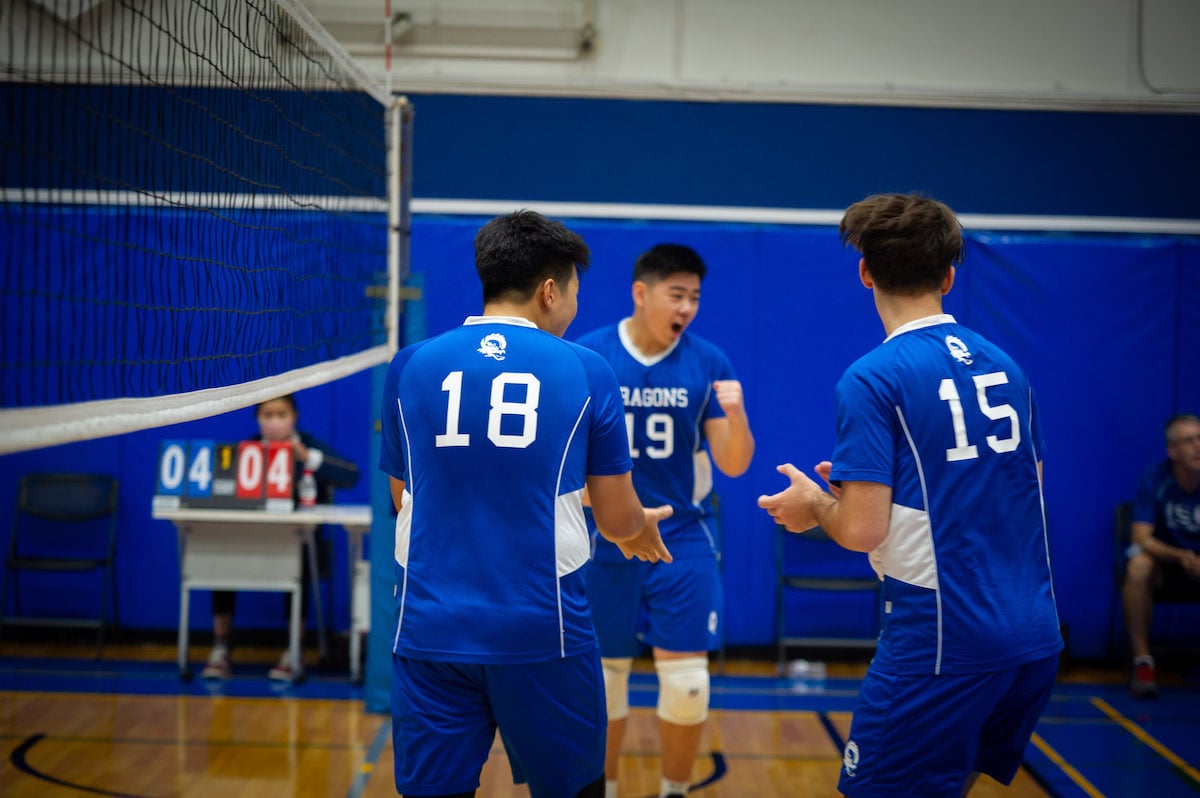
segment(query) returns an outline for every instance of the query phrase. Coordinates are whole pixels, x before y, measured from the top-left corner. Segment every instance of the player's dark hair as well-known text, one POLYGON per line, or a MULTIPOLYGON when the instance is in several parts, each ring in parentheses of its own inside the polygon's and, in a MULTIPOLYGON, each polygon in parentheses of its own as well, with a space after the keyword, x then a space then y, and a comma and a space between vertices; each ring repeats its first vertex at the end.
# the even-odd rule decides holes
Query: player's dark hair
POLYGON ((1181 413, 1173 416, 1168 420, 1164 426, 1164 436, 1168 444, 1172 444, 1171 436, 1174 427, 1178 424, 1187 422, 1191 422, 1200 424, 1200 418, 1193 414, 1187 413, 1181 413))
POLYGON ((273 401, 284 401, 289 404, 293 412, 298 415, 298 409, 294 394, 287 394, 285 395, 277 396, 259 403, 255 406, 255 413, 256 415, 266 403, 273 401))
POLYGON ((652 285, 672 274, 682 272, 696 275, 703 281, 707 271, 705 263, 695 250, 685 245, 670 243, 660 243, 640 255, 633 266, 633 281, 641 281, 652 285))
POLYGON ((590 251, 583 239, 560 223, 531 210, 521 210, 510 214, 496 217, 480 228, 475 237, 475 263, 482 285, 484 303, 503 298, 524 303, 531 297, 539 284, 549 277, 565 285, 578 270, 586 270, 590 260, 590 251))
POLYGON ((850 206, 841 220, 839 231, 842 243, 854 246, 863 256, 867 270, 878 288, 887 293, 914 295, 938 290, 952 265, 961 263, 965 251, 961 225, 950 208, 936 200, 916 194, 882 194, 868 197, 850 206))

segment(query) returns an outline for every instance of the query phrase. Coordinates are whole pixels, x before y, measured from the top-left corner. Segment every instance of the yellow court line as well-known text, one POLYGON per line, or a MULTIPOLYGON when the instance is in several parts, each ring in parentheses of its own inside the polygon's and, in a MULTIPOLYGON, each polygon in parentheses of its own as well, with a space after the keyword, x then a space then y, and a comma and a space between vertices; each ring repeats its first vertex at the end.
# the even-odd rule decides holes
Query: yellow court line
POLYGON ((1148 746, 1165 759, 1190 777, 1195 783, 1200 784, 1200 772, 1164 745, 1158 741, 1137 724, 1127 718, 1102 699, 1093 696, 1091 703, 1124 728, 1139 740, 1148 746))
POLYGON ((1060 754, 1035 732, 1031 739, 1035 746, 1056 765, 1078 786, 1091 798, 1104 798, 1104 794, 1093 785, 1076 769, 1067 762, 1060 754))

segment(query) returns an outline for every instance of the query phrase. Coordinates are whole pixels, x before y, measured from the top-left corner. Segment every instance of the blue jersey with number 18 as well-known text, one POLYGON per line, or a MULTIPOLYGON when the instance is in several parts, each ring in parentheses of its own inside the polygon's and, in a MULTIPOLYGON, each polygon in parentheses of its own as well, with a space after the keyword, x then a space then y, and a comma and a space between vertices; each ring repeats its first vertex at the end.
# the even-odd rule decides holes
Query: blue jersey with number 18
POLYGON ((383 394, 380 469, 406 484, 396 529, 397 623, 393 651, 410 658, 483 663, 529 663, 585 653, 597 646, 580 570, 590 554, 581 500, 586 475, 618 475, 631 470, 619 392, 612 370, 596 353, 542 331, 521 318, 469 317, 462 327, 399 351, 388 371, 383 394))
POLYGON ((1062 645, 1050 576, 1047 535, 1038 468, 1044 449, 1039 415, 1027 377, 1005 352, 945 314, 912 321, 894 331, 884 343, 854 363, 837 385, 837 440, 830 479, 881 483, 892 487, 892 505, 887 539, 871 553, 872 562, 885 579, 886 620, 872 668, 891 674, 967 673, 1001 669, 1053 655, 1062 645))

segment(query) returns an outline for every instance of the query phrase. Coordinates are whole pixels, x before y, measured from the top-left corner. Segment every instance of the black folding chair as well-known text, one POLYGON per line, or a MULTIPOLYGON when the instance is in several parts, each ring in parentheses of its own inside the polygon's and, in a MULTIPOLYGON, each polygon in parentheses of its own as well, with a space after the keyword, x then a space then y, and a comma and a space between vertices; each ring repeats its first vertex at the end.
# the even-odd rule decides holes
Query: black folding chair
POLYGON ((865 555, 848 552, 836 544, 821 527, 800 534, 788 532, 782 525, 776 525, 776 590, 777 652, 778 666, 782 674, 787 664, 787 650, 792 647, 804 649, 875 649, 879 627, 878 610, 882 584, 869 566, 865 555), (860 637, 840 636, 798 635, 789 633, 786 596, 789 591, 804 591, 844 593, 869 593, 874 595, 873 635, 860 637))
POLYGON ((101 656, 106 624, 106 611, 111 603, 113 627, 117 627, 117 604, 114 563, 117 516, 118 481, 113 477, 99 474, 65 473, 30 473, 21 478, 13 519, 9 549, 0 580, 0 634, 6 624, 97 628, 97 659, 101 656), (27 571, 88 574, 100 573, 100 598, 92 606, 98 609, 97 618, 25 616, 21 614, 21 592, 18 574, 27 571), (13 585, 14 615, 8 615, 10 573, 13 585))

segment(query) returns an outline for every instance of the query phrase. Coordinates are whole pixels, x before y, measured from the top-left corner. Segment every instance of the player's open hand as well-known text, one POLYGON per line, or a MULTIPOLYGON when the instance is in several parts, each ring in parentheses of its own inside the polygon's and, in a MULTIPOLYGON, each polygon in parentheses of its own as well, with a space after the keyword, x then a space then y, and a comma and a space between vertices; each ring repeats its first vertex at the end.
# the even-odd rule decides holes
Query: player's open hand
POLYGON ((636 559, 648 562, 672 562, 672 557, 662 540, 659 528, 659 522, 673 514, 673 509, 669 504, 652 508, 644 508, 645 524, 640 534, 633 538, 615 543, 627 559, 636 559))
POLYGON ((718 380, 713 383, 715 397, 719 405, 727 416, 745 413, 742 386, 739 380, 718 380))
POLYGON ((777 471, 790 480, 790 485, 782 491, 771 495, 760 495, 757 503, 778 523, 784 526, 788 531, 803 532, 818 525, 813 508, 815 498, 824 493, 816 483, 789 463, 777 466, 777 471))

